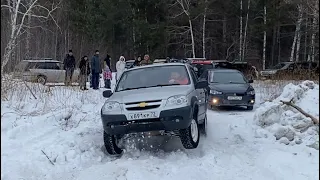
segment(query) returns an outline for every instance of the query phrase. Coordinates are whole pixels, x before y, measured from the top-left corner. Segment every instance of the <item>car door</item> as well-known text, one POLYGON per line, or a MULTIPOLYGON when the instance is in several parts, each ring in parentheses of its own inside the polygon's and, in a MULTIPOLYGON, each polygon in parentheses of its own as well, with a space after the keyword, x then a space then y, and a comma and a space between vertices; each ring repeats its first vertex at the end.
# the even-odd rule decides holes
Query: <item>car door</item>
MULTIPOLYGON (((196 89, 198 101, 199 109, 199 113, 200 119, 203 119, 205 115, 207 107, 207 102, 206 93, 204 89, 196 89)), ((195 85, 198 81, 198 79, 193 69, 194 68, 189 67, 189 69, 191 76, 192 80, 194 83, 195 85)))

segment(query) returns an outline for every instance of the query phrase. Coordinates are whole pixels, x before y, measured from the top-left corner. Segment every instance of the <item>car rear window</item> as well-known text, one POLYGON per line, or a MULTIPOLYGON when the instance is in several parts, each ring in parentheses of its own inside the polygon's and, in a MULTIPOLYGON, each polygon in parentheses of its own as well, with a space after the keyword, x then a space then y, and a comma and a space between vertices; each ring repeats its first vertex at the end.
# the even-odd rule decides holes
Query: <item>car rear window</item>
POLYGON ((230 83, 241 84, 247 83, 247 82, 245 78, 242 73, 238 72, 218 72, 210 71, 209 74, 209 82, 212 83, 217 83, 226 84, 230 83))

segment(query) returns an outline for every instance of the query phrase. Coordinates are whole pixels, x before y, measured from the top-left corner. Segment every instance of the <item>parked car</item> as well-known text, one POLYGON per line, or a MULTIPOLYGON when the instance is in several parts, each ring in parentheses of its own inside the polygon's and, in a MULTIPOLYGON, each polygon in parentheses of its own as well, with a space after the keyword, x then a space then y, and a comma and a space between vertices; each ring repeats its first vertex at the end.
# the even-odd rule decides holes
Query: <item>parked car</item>
POLYGON ((101 117, 104 130, 104 142, 106 149, 109 154, 121 154, 122 150, 118 143, 125 134, 147 132, 159 132, 172 135, 179 136, 183 146, 187 149, 197 148, 200 138, 199 131, 202 131, 205 135, 207 119, 206 115, 207 107, 207 98, 203 90, 208 86, 208 81, 198 81, 193 69, 190 65, 179 63, 168 63, 164 64, 156 64, 132 68, 124 72, 116 86, 114 92, 107 90, 103 92, 103 96, 107 99, 101 109, 101 117), (179 77, 185 80, 182 86, 177 80, 172 80, 179 77))
MULTIPOLYGON (((63 65, 64 64, 59 61, 50 59, 42 58, 44 59, 30 60, 23 60, 16 66, 15 71, 15 77, 20 78, 25 81, 33 82, 37 82, 44 85, 47 83, 64 83, 65 81, 65 70, 63 70, 63 65)), ((79 69, 75 69, 72 79, 72 82, 77 82, 80 71, 79 69)))
POLYGON ((214 67, 214 66, 211 60, 193 60, 191 63, 192 67, 193 66, 196 73, 199 78, 205 71, 209 69, 213 69, 214 67))
POLYGON ((135 64, 134 65, 135 61, 136 60, 127 60, 125 66, 126 70, 127 69, 133 68, 135 64))
POLYGON ((233 69, 236 69, 242 72, 246 77, 246 78, 251 79, 257 79, 259 76, 259 72, 258 72, 256 67, 251 65, 247 62, 241 61, 234 61, 236 62, 232 62, 233 69))
POLYGON ((153 62, 153 64, 158 64, 167 63, 167 60, 165 59, 155 59, 153 62))
POLYGON ((264 71, 259 72, 262 78, 273 79, 296 79, 294 80, 301 79, 310 79, 319 78, 319 65, 315 62, 282 62, 272 67, 274 68, 264 70, 264 71))
POLYGON ((252 110, 255 103, 255 92, 254 88, 249 84, 253 82, 253 80, 247 80, 244 75, 240 71, 232 69, 213 69, 208 71, 208 76, 201 78, 201 80, 207 80, 210 88, 209 98, 208 102, 212 109, 219 106, 246 106, 248 110, 252 110))

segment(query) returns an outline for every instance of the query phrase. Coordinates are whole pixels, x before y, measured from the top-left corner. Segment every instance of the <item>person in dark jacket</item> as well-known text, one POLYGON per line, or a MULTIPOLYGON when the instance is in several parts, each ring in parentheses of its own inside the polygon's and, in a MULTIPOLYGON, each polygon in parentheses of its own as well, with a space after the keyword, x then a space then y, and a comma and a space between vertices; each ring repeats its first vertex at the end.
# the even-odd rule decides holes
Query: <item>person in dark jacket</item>
POLYGON ((83 90, 89 90, 86 87, 87 78, 90 73, 90 67, 89 63, 88 58, 89 57, 85 56, 81 58, 79 66, 80 70, 80 76, 79 74, 80 83, 79 81, 80 87, 80 89, 83 90))
POLYGON ((72 77, 74 72, 75 66, 76 65, 75 58, 73 55, 72 50, 69 50, 69 52, 66 56, 64 60, 64 70, 66 71, 65 74, 65 85, 70 85, 72 81, 72 77))
POLYGON ((93 89, 99 89, 99 83, 100 73, 102 73, 102 68, 101 63, 99 57, 99 52, 100 51, 96 50, 94 55, 91 60, 91 65, 92 81, 92 85, 93 89))
POLYGON ((147 53, 145 56, 144 54, 144 58, 141 62, 140 60, 140 66, 151 64, 152 64, 151 59, 150 61, 150 57, 147 53))

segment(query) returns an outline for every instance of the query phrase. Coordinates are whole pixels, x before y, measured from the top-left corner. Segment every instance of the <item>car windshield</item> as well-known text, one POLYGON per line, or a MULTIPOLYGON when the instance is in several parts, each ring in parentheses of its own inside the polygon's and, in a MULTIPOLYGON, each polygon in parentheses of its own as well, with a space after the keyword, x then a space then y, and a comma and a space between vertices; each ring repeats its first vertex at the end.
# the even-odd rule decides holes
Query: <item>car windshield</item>
POLYGON ((209 82, 212 83, 219 83, 226 84, 230 83, 241 84, 247 83, 247 82, 244 76, 239 72, 216 72, 210 71, 209 74, 209 82))
POLYGON ((173 66, 159 66, 142 68, 124 72, 124 73, 121 77, 117 86, 115 92, 128 90, 135 89, 155 87, 162 86, 185 85, 190 84, 190 81, 187 70, 186 70, 185 66, 175 65, 171 65, 173 66))
POLYGON ((274 66, 273 67, 272 69, 281 69, 287 65, 287 63, 280 63, 274 66))

